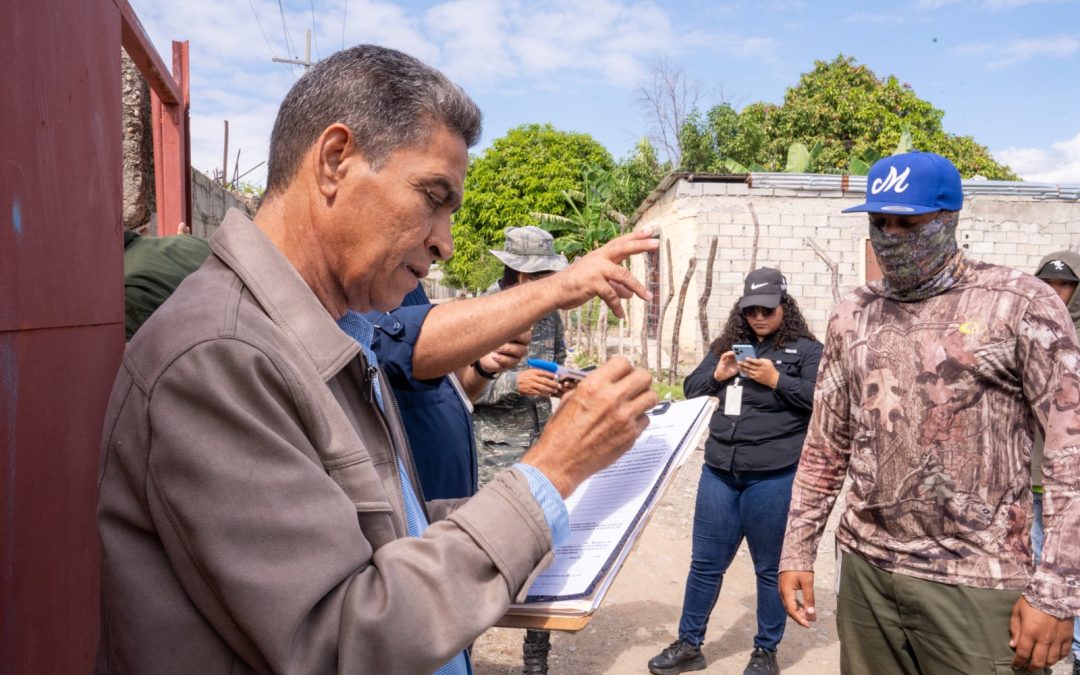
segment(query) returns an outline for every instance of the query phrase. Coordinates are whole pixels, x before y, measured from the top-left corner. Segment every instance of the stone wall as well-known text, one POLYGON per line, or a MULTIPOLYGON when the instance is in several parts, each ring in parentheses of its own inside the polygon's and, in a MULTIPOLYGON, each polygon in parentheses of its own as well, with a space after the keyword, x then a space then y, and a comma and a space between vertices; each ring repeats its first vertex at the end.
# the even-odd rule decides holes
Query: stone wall
MULTIPOLYGON (((707 306, 710 340, 717 334, 742 291, 742 280, 751 267, 755 228, 750 208, 752 204, 758 220, 757 266, 779 267, 789 281, 789 288, 819 339, 823 339, 828 315, 834 303, 830 268, 811 246, 812 241, 835 264, 840 297, 866 282, 867 218, 865 214, 841 215, 841 209, 863 202, 863 183, 853 180, 850 189, 842 190, 839 183, 826 189, 754 187, 745 182, 711 182, 690 176, 675 180, 648 206, 638 211, 635 228, 650 226, 661 229, 662 247, 671 241, 675 299, 664 316, 662 351, 669 352, 679 290, 691 256, 698 260, 688 293, 680 333, 680 372, 684 374, 703 358, 704 348, 698 321, 698 300, 704 290, 707 258, 712 238, 718 239, 712 290, 707 306)), ((959 242, 972 257, 1032 272, 1043 255, 1060 249, 1080 250, 1080 203, 1074 190, 1063 197, 979 193, 978 186, 965 180, 966 195, 957 234, 959 242)), ((634 300, 632 335, 640 335, 644 302, 634 300)), ((668 297, 667 257, 662 255, 659 302, 668 297)), ((644 257, 636 258, 631 269, 640 280, 646 276, 644 257)))
MULTIPOLYGON (((156 224, 155 186, 153 156, 152 121, 149 87, 132 60, 122 51, 123 159, 123 220, 125 229, 137 229, 146 234, 163 236, 177 233, 158 231, 156 224)), ((188 224, 193 235, 207 238, 217 229, 228 208, 239 208, 250 215, 254 214, 256 206, 253 200, 225 189, 197 170, 192 169, 192 222, 188 224)))
POLYGON ((123 222, 125 229, 139 229, 148 224, 155 209, 153 152, 152 137, 152 123, 149 87, 134 63, 122 49, 122 139, 123 147, 122 171, 123 179, 123 222))

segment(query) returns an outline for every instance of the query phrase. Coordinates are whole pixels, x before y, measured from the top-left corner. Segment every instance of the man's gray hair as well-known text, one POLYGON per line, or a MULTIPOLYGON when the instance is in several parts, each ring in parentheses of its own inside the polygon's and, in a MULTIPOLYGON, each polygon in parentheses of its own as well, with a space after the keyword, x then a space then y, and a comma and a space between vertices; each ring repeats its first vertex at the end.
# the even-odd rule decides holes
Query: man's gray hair
POLYGON ((470 148, 480 139, 482 116, 479 108, 461 89, 440 72, 413 57, 396 50, 372 45, 359 45, 336 53, 312 66, 293 86, 281 104, 272 133, 269 152, 266 197, 271 197, 284 190, 294 177, 305 154, 326 128, 336 123, 344 124, 353 132, 360 154, 376 170, 391 153, 399 149, 418 146, 427 140, 436 125, 443 124, 452 132, 460 135, 470 148))

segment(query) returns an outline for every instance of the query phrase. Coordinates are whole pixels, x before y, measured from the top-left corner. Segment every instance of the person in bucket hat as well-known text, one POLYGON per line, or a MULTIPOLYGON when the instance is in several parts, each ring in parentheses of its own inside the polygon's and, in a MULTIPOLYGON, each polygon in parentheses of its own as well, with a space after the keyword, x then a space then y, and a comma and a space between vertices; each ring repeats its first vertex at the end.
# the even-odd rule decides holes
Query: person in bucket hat
POLYGON ((1080 432, 1080 346, 1067 310, 1051 287, 1028 273, 967 258, 954 236, 964 199, 960 174, 949 160, 933 153, 915 152, 886 157, 873 166, 867 178, 865 202, 844 211, 868 213, 870 240, 884 276, 843 297, 830 315, 811 422, 794 483, 778 583, 787 614, 805 628, 816 618, 813 567, 819 540, 847 473, 852 486, 836 534, 840 553, 837 629, 841 644, 841 672, 890 674, 1042 671, 1069 653, 1073 617, 1080 612, 1080 432), (1035 566, 1028 532, 1032 518, 1030 455, 1034 429, 1045 429, 1044 478, 1047 533, 1041 565, 1035 566))
MULTIPOLYGON (((554 374, 527 366, 524 358, 515 368, 493 381, 477 399, 474 406, 474 427, 476 431, 481 483, 485 483, 505 468, 513 465, 536 441, 552 413, 551 397, 561 395, 563 389, 554 374)), ((542 278, 567 267, 567 257, 555 252, 553 235, 537 226, 507 227, 503 250, 490 250, 504 265, 503 277, 487 291, 491 293, 542 278)), ((561 364, 566 358, 563 323, 558 312, 554 310, 539 320, 533 327, 528 356, 561 364)), ((523 645, 524 673, 539 675, 547 672, 547 656, 550 649, 550 635, 548 631, 527 630, 523 645)))
POLYGON ((523 227, 510 227, 505 230, 505 239, 504 250, 490 250, 490 252, 502 262, 507 269, 528 274, 559 271, 568 265, 568 259, 563 255, 555 252, 553 235, 537 226, 525 226, 523 227))

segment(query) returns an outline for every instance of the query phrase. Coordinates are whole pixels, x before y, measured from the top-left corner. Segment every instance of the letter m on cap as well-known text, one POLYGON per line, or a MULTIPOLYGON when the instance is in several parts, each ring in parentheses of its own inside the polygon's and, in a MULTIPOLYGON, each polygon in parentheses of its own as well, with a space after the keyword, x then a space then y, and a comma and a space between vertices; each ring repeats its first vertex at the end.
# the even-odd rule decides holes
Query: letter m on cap
POLYGON ((896 167, 890 167, 888 175, 884 178, 878 178, 873 181, 871 185, 871 193, 875 195, 888 191, 892 191, 898 194, 903 192, 909 187, 907 180, 912 168, 908 167, 901 173, 897 174, 896 167))

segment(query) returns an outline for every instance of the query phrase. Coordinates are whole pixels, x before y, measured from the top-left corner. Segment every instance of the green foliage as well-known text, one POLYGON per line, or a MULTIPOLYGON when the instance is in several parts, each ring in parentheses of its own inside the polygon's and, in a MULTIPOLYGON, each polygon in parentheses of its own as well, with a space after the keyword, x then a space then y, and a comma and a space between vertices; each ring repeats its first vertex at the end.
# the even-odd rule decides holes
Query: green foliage
POLYGON ((916 95, 909 85, 892 76, 882 79, 850 57, 840 56, 829 62, 817 61, 813 70, 802 75, 797 85, 787 89, 782 106, 754 102, 738 113, 725 103, 714 107, 703 117, 694 115, 687 120, 682 137, 696 143, 693 170, 732 170, 755 165, 771 171, 790 170, 804 165, 809 172, 863 171, 864 166, 900 147, 936 152, 952 160, 965 178, 977 174, 993 179, 1017 180, 1012 170, 994 161, 988 150, 969 137, 945 133, 942 123, 944 112, 916 95))
MULTIPOLYGON (((852 155, 849 159, 848 168, 848 172, 853 175, 865 176, 869 174, 869 171, 872 165, 882 157, 876 149, 870 148, 857 155, 852 155)), ((915 149, 912 139, 910 129, 905 127, 902 132, 901 137, 896 147, 891 154, 895 155, 909 152, 915 149)))
POLYGON ((818 169, 817 164, 818 158, 823 148, 821 142, 816 142, 812 148, 808 150, 804 143, 794 142, 789 146, 788 150, 787 159, 784 171, 790 173, 807 173, 814 172, 818 169))
POLYGON ((582 190, 563 190, 563 196, 570 210, 570 215, 537 212, 530 215, 538 220, 543 227, 555 236, 554 244, 557 251, 564 254, 571 260, 602 245, 619 234, 628 218, 610 207, 615 191, 615 178, 611 172, 594 165, 585 168, 582 175, 582 190))
POLYGON ((570 367, 579 368, 595 367, 600 365, 598 359, 584 350, 573 350, 569 355, 570 367))
POLYGON ((708 172, 717 171, 719 166, 718 157, 706 124, 699 111, 694 110, 688 116, 680 131, 679 140, 681 151, 679 171, 686 172, 708 172))
POLYGON ((481 156, 471 158, 462 207, 455 216, 453 226, 455 254, 444 266, 450 284, 473 290, 480 290, 490 285, 501 273, 501 265, 487 250, 502 247, 506 227, 539 224, 532 214, 540 212, 569 217, 574 213, 564 194, 568 191, 581 190, 581 175, 587 165, 610 171, 614 163, 607 150, 589 135, 556 130, 549 124, 516 127, 494 142, 481 156))
POLYGON ((768 144, 768 119, 776 107, 768 104, 756 103, 746 106, 740 115, 727 102, 713 107, 708 111, 706 118, 710 134, 714 140, 716 153, 722 165, 735 173, 745 173, 745 170, 731 170, 730 167, 749 167, 756 171, 772 170, 761 166, 760 160, 768 144))
POLYGON ((685 400, 685 397, 681 383, 673 385, 662 382, 658 380, 654 380, 652 384, 652 389, 659 397, 662 400, 669 395, 672 400, 678 401, 685 400))
POLYGON ((633 153, 616 163, 612 173, 613 185, 609 205, 611 209, 627 216, 632 215, 658 184, 666 173, 670 170, 670 164, 659 162, 656 150, 648 140, 643 138, 638 143, 633 153))
POLYGON ((245 181, 240 181, 229 186, 231 190, 252 197, 261 198, 265 191, 265 187, 245 181))

